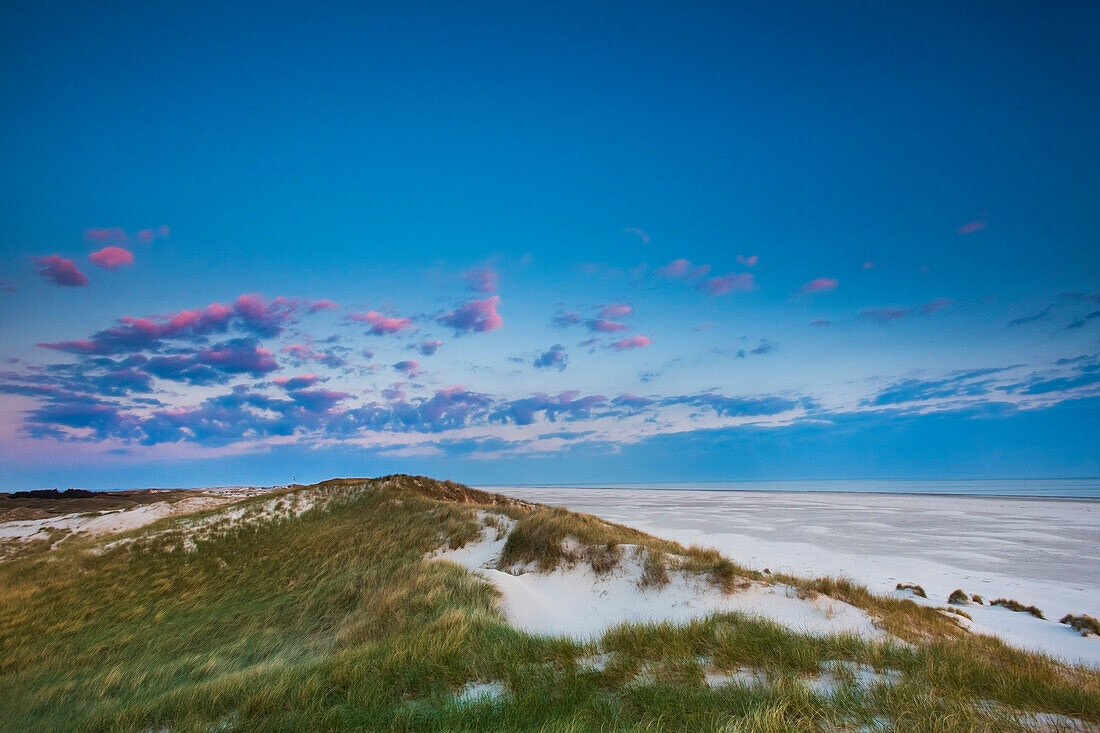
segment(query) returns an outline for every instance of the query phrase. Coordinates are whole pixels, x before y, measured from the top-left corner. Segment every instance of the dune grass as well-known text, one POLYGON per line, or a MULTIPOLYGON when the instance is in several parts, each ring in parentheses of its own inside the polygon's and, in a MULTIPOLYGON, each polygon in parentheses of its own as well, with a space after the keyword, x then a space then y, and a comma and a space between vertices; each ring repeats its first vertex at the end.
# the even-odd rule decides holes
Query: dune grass
POLYGON ((685 625, 622 625, 592 643, 528 636, 509 628, 496 608, 493 587, 454 564, 424 561, 425 554, 441 545, 459 547, 480 535, 477 510, 496 512, 518 521, 509 539, 512 563, 606 562, 616 546, 640 544, 663 562, 679 557, 719 579, 757 577, 714 554, 680 547, 595 518, 523 504, 416 477, 336 481, 245 500, 240 521, 194 528, 217 512, 163 520, 96 555, 103 542, 75 540, 0 565, 0 730, 318 730, 475 731, 704 730, 769 731, 854 730, 885 724, 900 730, 1024 730, 1017 711, 1046 711, 1100 723, 1100 674, 1010 649, 991 639, 944 632, 951 622, 926 620, 895 599, 880 599, 846 580, 790 581, 885 614, 897 626, 916 623, 920 643, 873 643, 854 637, 805 637, 764 621, 732 613, 685 625), (896 683, 818 694, 806 682, 835 659, 896 671, 896 683), (745 667, 762 670, 766 683, 710 688, 705 675, 745 667), (299 515, 260 508, 292 501, 298 492, 310 492, 313 508, 299 515), (501 694, 463 702, 455 696, 467 686, 493 683, 501 694), (554 537, 576 540, 576 558, 555 554, 554 537), (601 670, 582 663, 597 653, 609 660, 601 670))

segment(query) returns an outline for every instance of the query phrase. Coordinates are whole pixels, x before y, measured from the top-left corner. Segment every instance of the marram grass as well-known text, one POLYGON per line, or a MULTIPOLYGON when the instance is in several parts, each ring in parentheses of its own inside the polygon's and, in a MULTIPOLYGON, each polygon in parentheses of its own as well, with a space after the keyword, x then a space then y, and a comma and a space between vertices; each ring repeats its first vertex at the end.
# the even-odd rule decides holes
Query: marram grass
POLYGON ((1037 719, 1044 723, 1075 719, 1085 726, 1100 724, 1100 674, 1008 648, 992 639, 962 635, 947 618, 904 601, 880 598, 845 580, 781 578, 808 592, 828 593, 873 612, 898 641, 874 644, 851 636, 810 637, 733 613, 682 625, 621 625, 595 643, 532 637, 510 629, 496 609, 494 588, 454 564, 423 561, 424 554, 443 544, 459 546, 478 537, 477 509, 501 512, 518 521, 506 554, 507 562, 551 567, 560 562, 608 562, 620 544, 642 544, 661 567, 673 556, 722 585, 757 575, 709 552, 681 547, 592 517, 518 503, 428 479, 398 476, 381 479, 334 481, 284 492, 310 492, 316 506, 299 515, 258 513, 272 495, 245 500, 253 521, 215 524, 196 534, 194 516, 165 520, 133 533, 122 543, 68 538, 52 550, 42 549, 0 564, 0 729, 14 731, 277 731, 326 730, 458 731, 1026 731, 1029 711, 1069 717, 1037 719), (836 661, 858 663, 894 675, 892 684, 846 685, 823 694, 806 685, 823 664, 836 661), (710 688, 707 673, 756 669, 761 683, 710 688), (597 550, 563 558, 560 540, 568 535, 597 550), (466 690, 492 689, 496 694, 461 697, 466 690))

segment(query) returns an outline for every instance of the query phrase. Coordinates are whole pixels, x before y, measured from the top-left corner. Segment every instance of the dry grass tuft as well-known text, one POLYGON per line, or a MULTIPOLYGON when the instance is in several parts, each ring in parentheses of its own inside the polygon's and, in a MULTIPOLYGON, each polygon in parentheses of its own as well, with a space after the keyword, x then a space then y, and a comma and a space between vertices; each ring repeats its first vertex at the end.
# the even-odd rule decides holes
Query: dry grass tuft
POLYGON ((1100 622, 1096 618, 1086 614, 1078 615, 1068 614, 1059 621, 1063 624, 1067 624, 1084 636, 1095 635, 1100 635, 1100 622))
POLYGON ((948 596, 948 603, 954 605, 966 605, 969 601, 969 596, 961 589, 956 589, 948 596))
POLYGON ((910 590, 913 594, 923 598, 928 598, 924 588, 917 584, 908 584, 898 583, 896 586, 896 590, 910 590))
POLYGON ((643 571, 638 584, 641 589, 660 589, 667 585, 670 581, 667 569, 667 560, 665 554, 659 551, 646 550, 643 562, 643 571))
POLYGON ((1026 606, 1013 599, 998 598, 990 602, 990 605, 997 606, 1001 606, 1015 612, 1025 612, 1037 618, 1041 619, 1045 618, 1041 610, 1033 605, 1026 606))

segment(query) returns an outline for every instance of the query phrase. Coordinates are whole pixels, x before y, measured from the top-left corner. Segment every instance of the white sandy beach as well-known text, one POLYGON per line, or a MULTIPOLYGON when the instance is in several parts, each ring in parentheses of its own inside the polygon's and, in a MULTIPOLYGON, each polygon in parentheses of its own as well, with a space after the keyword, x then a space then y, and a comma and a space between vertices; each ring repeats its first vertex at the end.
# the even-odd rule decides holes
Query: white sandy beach
POLYGON ((1083 637, 1057 621, 1066 613, 1100 615, 1100 501, 917 495, 534 488, 489 488, 499 493, 592 514, 669 539, 718 549, 726 556, 749 567, 807 575, 847 576, 880 593, 893 593, 897 583, 920 583, 929 596, 915 601, 942 607, 955 587, 990 600, 1003 597, 1041 608, 1046 621, 999 607, 968 605, 963 609, 974 617, 973 631, 992 634, 1013 645, 1100 668, 1100 637, 1083 637))

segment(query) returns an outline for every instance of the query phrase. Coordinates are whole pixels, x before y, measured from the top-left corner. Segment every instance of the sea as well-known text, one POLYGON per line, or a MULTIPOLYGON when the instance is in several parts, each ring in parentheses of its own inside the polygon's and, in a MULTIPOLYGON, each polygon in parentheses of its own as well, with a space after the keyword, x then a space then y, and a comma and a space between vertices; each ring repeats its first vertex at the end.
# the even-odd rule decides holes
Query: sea
POLYGON ((555 483, 491 485, 477 484, 478 488, 489 490, 552 488, 709 491, 726 492, 746 491, 759 492, 820 492, 952 495, 1080 499, 1100 499, 1100 478, 1036 478, 1032 479, 827 479, 779 480, 701 481, 613 483, 555 483))

